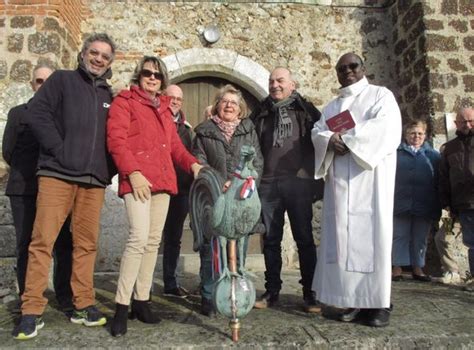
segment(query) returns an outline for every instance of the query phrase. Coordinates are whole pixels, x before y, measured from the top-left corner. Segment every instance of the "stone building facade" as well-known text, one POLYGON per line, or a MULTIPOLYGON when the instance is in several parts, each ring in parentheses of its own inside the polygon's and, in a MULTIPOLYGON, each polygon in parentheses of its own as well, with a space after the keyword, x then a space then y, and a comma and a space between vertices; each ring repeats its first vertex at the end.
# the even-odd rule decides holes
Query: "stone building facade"
MULTIPOLYGON (((334 0, 207 2, 170 2, 129 0, 0 0, 0 130, 4 126, 8 109, 31 98, 29 84, 33 67, 42 60, 49 60, 61 68, 74 68, 83 37, 92 32, 107 32, 115 39, 118 49, 111 82, 116 91, 127 85, 137 60, 144 54, 158 55, 166 61, 173 82, 180 83, 192 78, 221 78, 236 84, 258 99, 266 97, 268 73, 274 66, 287 66, 294 72, 299 82, 299 91, 320 108, 337 94, 338 86, 334 70, 335 63, 342 53, 353 51, 364 57, 369 80, 392 89, 397 97, 404 117, 433 117, 436 135, 435 146, 445 142, 445 114, 465 105, 474 105, 474 5, 472 0, 334 0), (202 34, 208 26, 217 26, 221 38, 214 44, 207 43, 202 34)), ((116 270, 126 234, 121 204, 111 189, 105 209, 98 267, 99 271, 116 270)), ((14 238, 6 200, 1 200, 2 210, 0 226, 2 246, 0 257, 13 257, 14 238)), ((285 260, 288 265, 294 264, 295 249, 289 238, 285 243, 285 260)), ((0 163, 1 175, 7 172, 5 164, 0 163)))

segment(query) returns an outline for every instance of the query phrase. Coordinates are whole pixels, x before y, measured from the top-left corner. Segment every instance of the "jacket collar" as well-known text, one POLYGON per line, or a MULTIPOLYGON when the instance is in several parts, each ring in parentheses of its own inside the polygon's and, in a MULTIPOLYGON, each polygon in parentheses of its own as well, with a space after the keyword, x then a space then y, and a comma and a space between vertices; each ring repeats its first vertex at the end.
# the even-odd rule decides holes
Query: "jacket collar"
POLYGON ((80 74, 85 80, 95 84, 97 86, 104 86, 110 89, 110 85, 106 81, 112 77, 112 72, 111 68, 108 68, 104 74, 100 76, 95 76, 91 74, 90 73, 87 69, 80 54, 80 52, 77 57, 78 62, 78 66, 77 70, 80 74))
POLYGON ((172 112, 169 107, 171 98, 167 96, 157 95, 156 100, 156 104, 152 101, 149 95, 137 85, 131 85, 130 90, 132 94, 133 99, 134 99, 145 105, 152 107, 154 110, 158 109, 158 112, 161 114, 169 111, 171 117, 172 112))
POLYGON ((401 150, 405 151, 413 155, 417 154, 418 153, 425 153, 427 149, 431 148, 430 147, 429 144, 425 141, 421 147, 419 148, 418 152, 414 152, 410 146, 404 141, 399 145, 398 149, 401 150))
MULTIPOLYGON (((273 107, 275 103, 270 96, 268 96, 261 102, 262 108, 262 109, 258 117, 260 118, 264 118, 271 114, 272 107, 273 107)), ((303 97, 296 91, 294 91, 293 96, 294 96, 294 100, 293 104, 297 104, 300 108, 304 110, 305 108, 303 104, 303 97)))

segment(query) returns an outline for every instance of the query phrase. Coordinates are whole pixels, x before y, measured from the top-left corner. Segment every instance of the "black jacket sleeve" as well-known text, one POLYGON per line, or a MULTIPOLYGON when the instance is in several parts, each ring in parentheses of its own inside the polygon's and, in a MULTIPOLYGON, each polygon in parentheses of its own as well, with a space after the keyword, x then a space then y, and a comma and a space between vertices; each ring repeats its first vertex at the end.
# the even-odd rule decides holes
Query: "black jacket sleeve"
POLYGON ((4 159, 10 166, 13 152, 15 148, 18 136, 21 131, 22 125, 22 118, 26 113, 26 105, 24 104, 15 107, 10 110, 8 114, 8 117, 3 136, 2 143, 2 154, 4 159))
POLYGON ((52 74, 35 95, 35 97, 28 105, 28 122, 33 132, 41 147, 49 153, 56 156, 63 146, 63 138, 59 129, 57 117, 60 112, 58 109, 60 105, 62 93, 61 78, 60 72, 58 71, 52 74))

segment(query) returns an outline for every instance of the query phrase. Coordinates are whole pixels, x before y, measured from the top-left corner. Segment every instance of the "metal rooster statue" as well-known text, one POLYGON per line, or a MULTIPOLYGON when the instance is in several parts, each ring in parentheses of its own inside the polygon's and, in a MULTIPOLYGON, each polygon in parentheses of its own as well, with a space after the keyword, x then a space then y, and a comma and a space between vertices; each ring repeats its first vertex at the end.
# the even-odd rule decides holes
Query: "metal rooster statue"
POLYGON ((194 236, 194 250, 198 251, 203 243, 204 237, 218 242, 213 264, 218 271, 218 278, 214 284, 213 295, 212 299, 216 310, 227 317, 231 318, 230 324, 233 341, 239 341, 240 319, 249 313, 255 303, 255 289, 244 268, 244 240, 256 224, 260 216, 261 205, 255 185, 255 180, 258 175, 252 164, 256 150, 251 146, 242 146, 239 164, 235 172, 229 188, 223 193, 224 180, 213 168, 203 168, 191 187, 190 194, 190 207, 191 225, 194 236))

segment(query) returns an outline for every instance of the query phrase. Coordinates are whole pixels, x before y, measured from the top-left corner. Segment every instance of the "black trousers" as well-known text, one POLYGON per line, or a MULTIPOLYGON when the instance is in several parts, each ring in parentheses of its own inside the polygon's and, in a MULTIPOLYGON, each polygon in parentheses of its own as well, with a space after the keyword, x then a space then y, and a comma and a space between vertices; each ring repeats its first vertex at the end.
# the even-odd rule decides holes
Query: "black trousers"
MULTIPOLYGON (((16 250, 17 262, 16 271, 20 297, 23 293, 25 288, 25 282, 28 259, 28 250, 31 239, 36 210, 36 196, 9 196, 16 236, 16 250)), ((61 306, 72 306, 72 291, 70 283, 72 267, 72 251, 73 247, 70 229, 70 217, 68 217, 64 224, 56 241, 53 252, 54 266, 53 282, 57 300, 61 306)))
POLYGON ((174 196, 171 196, 166 220, 163 232, 164 247, 163 248, 163 279, 165 291, 171 290, 178 287, 177 276, 176 271, 180 253, 184 222, 189 210, 188 195, 186 194, 178 194, 174 196))
POLYGON ((284 215, 287 211, 293 236, 297 245, 299 258, 301 277, 300 283, 302 284, 304 293, 310 293, 317 259, 315 246, 312 231, 312 203, 314 191, 314 181, 308 179, 290 178, 267 181, 262 180, 258 189, 262 205, 262 215, 266 230, 263 241, 263 250, 266 268, 265 277, 265 287, 268 292, 277 293, 281 290, 282 281, 280 276, 282 267, 281 242, 283 237, 284 215))

